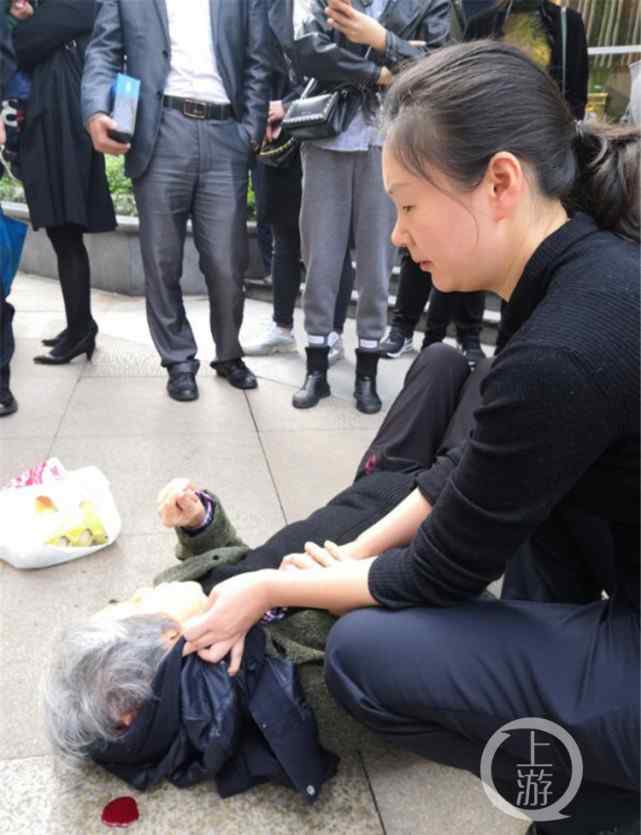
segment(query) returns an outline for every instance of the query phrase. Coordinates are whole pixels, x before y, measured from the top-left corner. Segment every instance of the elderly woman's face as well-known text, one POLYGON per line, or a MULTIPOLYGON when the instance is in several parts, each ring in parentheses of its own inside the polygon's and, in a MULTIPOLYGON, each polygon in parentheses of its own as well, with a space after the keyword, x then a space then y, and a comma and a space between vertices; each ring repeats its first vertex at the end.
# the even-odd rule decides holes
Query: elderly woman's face
POLYGON ((172 618, 182 626, 188 619, 205 611, 207 603, 207 598, 198 582, 180 582, 162 583, 155 587, 147 587, 139 589, 127 600, 109 605, 97 613, 96 617, 105 617, 121 619, 135 615, 164 614, 172 618))

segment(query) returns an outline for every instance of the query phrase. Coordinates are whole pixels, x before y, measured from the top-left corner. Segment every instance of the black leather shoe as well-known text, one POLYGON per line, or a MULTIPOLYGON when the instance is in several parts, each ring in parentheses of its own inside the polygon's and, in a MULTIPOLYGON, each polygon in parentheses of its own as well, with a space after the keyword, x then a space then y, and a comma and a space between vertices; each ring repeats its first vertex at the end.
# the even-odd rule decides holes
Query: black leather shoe
POLYGON ((327 379, 326 372, 318 371, 312 371, 307 374, 302 387, 293 394, 292 404, 295 408, 302 409, 310 408, 316 406, 321 399, 330 396, 331 392, 327 379))
POLYGON ((64 339, 57 343, 50 353, 46 355, 39 355, 34 358, 34 363, 46 365, 61 365, 70 363, 73 359, 85 353, 88 361, 92 359, 93 354, 95 350, 95 333, 91 332, 74 343, 70 344, 64 339))
POLYGON ((170 369, 167 385, 167 391, 170 397, 175 400, 181 402, 186 402, 198 400, 199 392, 194 372, 186 371, 178 371, 172 372, 170 369))
POLYGON ((356 399, 356 409, 366 414, 374 414, 380 411, 382 407, 382 402, 377 393, 376 386, 376 377, 366 376, 357 374, 355 382, 354 396, 356 399))
POLYGON ((253 389, 257 388, 258 384, 256 377, 245 364, 242 359, 236 359, 234 360, 219 362, 214 362, 210 365, 215 369, 217 375, 226 379, 233 386, 239 389, 253 389))
POLYGON ((18 404, 10 390, 6 390, 0 393, 0 418, 8 416, 18 411, 18 404))

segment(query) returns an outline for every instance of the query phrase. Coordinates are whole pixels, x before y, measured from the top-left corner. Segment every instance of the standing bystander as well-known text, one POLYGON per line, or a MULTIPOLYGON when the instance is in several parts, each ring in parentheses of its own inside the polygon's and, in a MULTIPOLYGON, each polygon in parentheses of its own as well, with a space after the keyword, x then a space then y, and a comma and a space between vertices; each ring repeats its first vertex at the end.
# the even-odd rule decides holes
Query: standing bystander
POLYGON ((188 218, 192 219, 194 238, 211 303, 210 325, 218 356, 211 365, 237 389, 256 388, 257 380, 243 362, 239 336, 244 304, 243 279, 247 264, 246 200, 249 160, 259 145, 264 132, 269 94, 266 11, 262 0, 196 0, 188 6, 178 0, 151 0, 129 4, 123 0, 106 0, 101 4, 83 78, 83 117, 96 148, 108 154, 126 154, 126 173, 132 178, 140 221, 140 240, 145 273, 147 316, 152 338, 169 375, 168 394, 179 402, 197 399, 197 346, 185 312, 180 284, 188 218), (141 96, 136 129, 130 146, 115 141, 108 135, 116 126, 110 117, 112 84, 126 57, 128 73, 141 80, 141 96))

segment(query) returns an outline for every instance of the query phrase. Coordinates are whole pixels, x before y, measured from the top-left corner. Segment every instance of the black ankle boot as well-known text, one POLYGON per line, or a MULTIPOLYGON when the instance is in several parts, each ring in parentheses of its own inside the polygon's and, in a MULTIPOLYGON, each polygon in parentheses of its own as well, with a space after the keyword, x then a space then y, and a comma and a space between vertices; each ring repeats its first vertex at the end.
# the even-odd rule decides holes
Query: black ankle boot
POLYGON ((382 402, 376 390, 376 381, 377 367, 380 356, 380 352, 365 351, 360 349, 356 349, 357 362, 354 395, 356 399, 356 409, 366 414, 373 414, 379 412, 382 407, 382 402))
POLYGON ((296 408, 301 409, 310 408, 316 406, 321 398, 328 397, 331 393, 327 380, 328 361, 329 347, 307 347, 307 373, 303 385, 293 396, 292 405, 296 408))

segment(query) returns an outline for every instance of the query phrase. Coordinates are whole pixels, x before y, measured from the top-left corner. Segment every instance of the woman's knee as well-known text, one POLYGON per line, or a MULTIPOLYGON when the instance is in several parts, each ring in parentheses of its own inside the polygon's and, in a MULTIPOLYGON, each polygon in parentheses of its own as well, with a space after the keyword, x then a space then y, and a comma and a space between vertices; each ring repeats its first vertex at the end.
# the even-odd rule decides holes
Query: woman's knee
POLYGON ((351 713, 355 713, 354 707, 359 701, 359 694, 362 688, 362 680, 368 668, 372 666, 375 659, 371 658, 371 648, 372 622, 379 613, 375 610, 361 609, 342 616, 331 630, 326 644, 325 657, 325 680, 328 688, 338 703, 351 713))
POLYGON ((420 351, 418 355, 407 372, 406 383, 419 374, 422 375, 428 372, 440 376, 447 374, 459 378, 462 384, 469 374, 469 367, 463 354, 455 348, 444 343, 435 343, 420 351))

